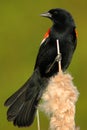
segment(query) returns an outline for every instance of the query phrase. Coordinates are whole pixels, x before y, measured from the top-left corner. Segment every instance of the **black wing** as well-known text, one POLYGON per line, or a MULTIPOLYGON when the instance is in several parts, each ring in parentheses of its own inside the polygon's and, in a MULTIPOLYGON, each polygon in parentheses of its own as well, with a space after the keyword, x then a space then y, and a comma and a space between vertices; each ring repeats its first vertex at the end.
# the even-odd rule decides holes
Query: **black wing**
POLYGON ((55 40, 50 38, 49 36, 48 39, 47 37, 41 45, 37 56, 35 67, 36 70, 37 66, 40 70, 42 76, 44 77, 48 77, 52 75, 56 72, 58 71, 58 66, 57 62, 56 62, 50 71, 51 72, 46 73, 49 68, 54 61, 57 55, 56 41, 55 40))

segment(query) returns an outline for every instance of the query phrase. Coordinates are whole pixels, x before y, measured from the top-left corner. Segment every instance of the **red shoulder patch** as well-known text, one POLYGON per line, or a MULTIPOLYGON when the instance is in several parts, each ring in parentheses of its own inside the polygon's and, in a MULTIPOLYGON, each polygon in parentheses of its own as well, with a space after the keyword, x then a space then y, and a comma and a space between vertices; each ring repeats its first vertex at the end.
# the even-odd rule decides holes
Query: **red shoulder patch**
POLYGON ((49 37, 50 31, 52 30, 48 29, 49 30, 45 33, 44 38, 47 39, 45 38, 49 37))
POLYGON ((43 39, 40 45, 42 45, 44 42, 49 36, 51 30, 49 28, 48 30, 45 34, 43 39))
POLYGON ((75 30, 76 36, 78 39, 78 33, 76 29, 75 30))

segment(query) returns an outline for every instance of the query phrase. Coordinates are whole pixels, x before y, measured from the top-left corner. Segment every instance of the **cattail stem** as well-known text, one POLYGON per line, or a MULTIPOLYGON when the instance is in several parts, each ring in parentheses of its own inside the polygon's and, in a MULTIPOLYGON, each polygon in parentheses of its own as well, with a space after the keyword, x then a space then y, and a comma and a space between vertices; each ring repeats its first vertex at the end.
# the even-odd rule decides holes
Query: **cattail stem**
POLYGON ((39 114, 39 110, 37 108, 37 126, 38 130, 40 130, 40 123, 39 114))
MULTIPOLYGON (((57 41, 57 54, 60 56, 58 57, 61 57, 61 55, 59 45, 59 40, 57 39, 56 43, 57 41)), ((60 58, 59 58, 58 64, 59 72, 62 73, 61 64, 61 58, 60 58)))

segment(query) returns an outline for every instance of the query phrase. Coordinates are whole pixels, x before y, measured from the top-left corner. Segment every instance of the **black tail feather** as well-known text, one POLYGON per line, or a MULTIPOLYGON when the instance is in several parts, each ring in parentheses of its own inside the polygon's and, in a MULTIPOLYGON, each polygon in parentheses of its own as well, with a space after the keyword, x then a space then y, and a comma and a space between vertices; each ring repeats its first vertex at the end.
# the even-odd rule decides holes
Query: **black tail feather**
POLYGON ((14 125, 21 127, 26 126, 27 126, 31 125, 34 119, 35 114, 36 112, 37 106, 42 95, 44 89, 46 85, 47 81, 46 79, 41 78, 40 74, 38 69, 36 69, 30 79, 24 84, 22 88, 21 88, 10 97, 6 100, 5 105, 5 106, 9 106, 9 108, 7 112, 7 117, 8 121, 13 121, 14 125))
POLYGON ((22 92, 24 93, 20 95, 17 99, 17 101, 16 99, 14 103, 13 101, 13 105, 12 103, 7 112, 7 117, 8 121, 12 121, 14 119, 12 118, 16 118, 15 117, 19 111, 20 108, 25 101, 24 102, 25 98, 25 92, 22 92))
POLYGON ((29 81, 31 79, 28 79, 28 81, 18 90, 5 101, 4 105, 6 106, 10 106, 10 105, 14 103, 12 102, 15 102, 20 95, 25 91, 26 91, 26 90, 28 86, 29 81))
POLYGON ((21 125, 21 127, 24 126, 30 126, 32 123, 34 119, 35 113, 36 113, 37 105, 38 102, 36 100, 34 101, 28 102, 28 101, 24 104, 23 105, 20 111, 14 121, 14 125, 16 125, 20 127, 21 125), (37 103, 36 104, 36 102, 37 102, 37 103), (33 105, 30 105, 31 104, 33 105))

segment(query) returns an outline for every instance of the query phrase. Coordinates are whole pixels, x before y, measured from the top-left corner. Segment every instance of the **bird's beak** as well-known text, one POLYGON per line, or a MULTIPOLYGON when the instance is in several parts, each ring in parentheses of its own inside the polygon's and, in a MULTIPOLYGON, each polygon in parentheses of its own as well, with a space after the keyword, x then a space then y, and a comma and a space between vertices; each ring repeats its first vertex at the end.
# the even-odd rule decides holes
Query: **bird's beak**
POLYGON ((39 16, 51 18, 53 16, 48 12, 42 14, 39 16))

